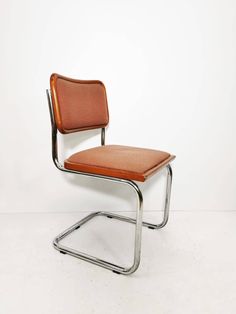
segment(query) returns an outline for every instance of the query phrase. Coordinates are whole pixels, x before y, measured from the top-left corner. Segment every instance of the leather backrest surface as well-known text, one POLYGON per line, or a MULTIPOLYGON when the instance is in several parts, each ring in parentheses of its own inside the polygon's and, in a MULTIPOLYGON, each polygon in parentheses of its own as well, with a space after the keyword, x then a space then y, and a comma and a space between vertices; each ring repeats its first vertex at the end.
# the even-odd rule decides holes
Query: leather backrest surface
POLYGON ((108 107, 105 86, 101 81, 93 80, 77 80, 65 77, 58 74, 52 74, 50 80, 51 93, 52 97, 52 102, 55 120, 58 130, 62 133, 70 133, 78 131, 86 130, 105 127, 109 121, 108 107))

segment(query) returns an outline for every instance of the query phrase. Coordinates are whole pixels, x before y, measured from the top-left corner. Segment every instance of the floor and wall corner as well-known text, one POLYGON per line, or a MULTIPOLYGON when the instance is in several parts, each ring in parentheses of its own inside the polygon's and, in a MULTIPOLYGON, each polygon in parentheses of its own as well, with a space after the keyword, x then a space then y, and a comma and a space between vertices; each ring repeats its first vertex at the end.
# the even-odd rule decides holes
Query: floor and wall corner
MULTIPOLYGON (((0 97, 1 152, 0 157, 1 178, 0 183, 0 313, 5 314, 119 313, 203 314, 234 314, 236 310, 236 254, 234 249, 236 236, 236 166, 235 127, 236 79, 236 22, 236 2, 232 0, 178 1, 94 1, 12 1, 1 2, 0 19, 1 50, 0 67, 1 92, 0 97), (49 76, 54 72, 81 79, 99 79, 106 84, 110 119, 106 134, 106 143, 152 148, 170 152, 178 157, 173 162, 173 181, 169 223, 160 231, 143 228, 141 263, 137 272, 130 276, 118 275, 67 255, 59 254, 52 246, 52 240, 58 233, 93 211, 104 210, 134 216, 135 197, 126 187, 61 173, 55 168, 51 159, 51 138, 50 121, 45 91, 49 86, 49 76)), ((64 240, 66 244, 119 264, 130 264, 135 226, 103 217, 97 217, 64 240)), ((165 176, 162 172, 140 186, 144 196, 144 220, 158 223, 162 217, 165 176)), ((100 130, 67 135, 59 138, 61 160, 76 151, 100 144, 100 130)))

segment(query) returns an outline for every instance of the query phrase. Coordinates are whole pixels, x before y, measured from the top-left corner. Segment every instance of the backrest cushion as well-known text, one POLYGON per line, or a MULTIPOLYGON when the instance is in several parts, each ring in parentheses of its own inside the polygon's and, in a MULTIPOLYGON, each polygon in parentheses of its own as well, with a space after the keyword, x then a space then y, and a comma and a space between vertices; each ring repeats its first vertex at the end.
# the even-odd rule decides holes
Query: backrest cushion
POLYGON ((109 121, 108 107, 105 86, 101 81, 93 80, 77 80, 65 77, 58 74, 52 74, 50 80, 51 93, 52 97, 52 102, 55 120, 58 130, 62 133, 70 133, 85 130, 105 127, 109 121))

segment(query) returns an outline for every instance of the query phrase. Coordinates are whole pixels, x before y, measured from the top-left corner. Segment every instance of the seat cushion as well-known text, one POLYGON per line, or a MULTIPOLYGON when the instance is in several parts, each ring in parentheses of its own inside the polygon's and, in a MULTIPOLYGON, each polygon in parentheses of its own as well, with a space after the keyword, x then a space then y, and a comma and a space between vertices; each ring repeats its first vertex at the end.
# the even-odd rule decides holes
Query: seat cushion
POLYGON ((64 165, 66 169, 89 173, 102 175, 144 182, 147 178, 156 172, 175 158, 174 156, 162 151, 132 147, 115 145, 106 145, 85 150, 74 154, 64 161, 64 165))

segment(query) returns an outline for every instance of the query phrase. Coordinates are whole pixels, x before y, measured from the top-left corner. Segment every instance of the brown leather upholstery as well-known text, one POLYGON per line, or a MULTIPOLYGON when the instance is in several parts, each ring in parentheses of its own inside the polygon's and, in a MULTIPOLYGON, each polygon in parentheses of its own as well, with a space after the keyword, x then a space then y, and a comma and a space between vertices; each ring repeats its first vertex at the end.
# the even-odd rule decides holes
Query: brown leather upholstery
MULTIPOLYGON (((58 74, 52 74, 50 80, 53 110, 57 128, 62 133, 69 133, 78 131, 105 127, 109 121, 109 117, 105 87, 102 82, 93 80, 94 81, 77 80, 65 77, 58 74)), ((85 150, 77 153, 65 160, 64 165, 66 169, 95 174, 138 181, 144 181, 158 170, 172 161, 176 157, 164 152, 155 150, 124 146, 112 145, 106 145, 85 150)))
POLYGON ((133 147, 114 145, 106 145, 85 150, 74 154, 67 159, 64 163, 65 168, 68 169, 77 171, 97 174, 125 179, 140 181, 144 182, 151 175, 174 159, 175 157, 166 152, 149 149, 145 149, 133 147))
POLYGON ((105 87, 101 81, 93 80, 88 81, 84 80, 77 80, 69 78, 56 74, 52 74, 50 80, 53 109, 56 123, 58 130, 62 133, 69 133, 84 130, 106 127, 109 121, 109 117, 105 87))

